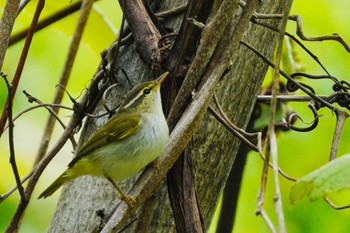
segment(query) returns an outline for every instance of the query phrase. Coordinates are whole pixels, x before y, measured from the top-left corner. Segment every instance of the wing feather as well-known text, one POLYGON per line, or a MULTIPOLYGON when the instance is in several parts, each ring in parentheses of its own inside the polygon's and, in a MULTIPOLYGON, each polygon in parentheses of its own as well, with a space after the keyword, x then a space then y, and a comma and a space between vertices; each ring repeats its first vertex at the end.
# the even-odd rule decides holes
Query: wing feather
POLYGON ((79 159, 90 154, 96 150, 109 144, 116 141, 121 140, 135 133, 139 130, 141 123, 141 117, 136 114, 131 116, 127 114, 120 113, 112 118, 102 127, 95 132, 81 147, 78 151, 74 159, 69 163, 68 167, 72 167, 79 159))

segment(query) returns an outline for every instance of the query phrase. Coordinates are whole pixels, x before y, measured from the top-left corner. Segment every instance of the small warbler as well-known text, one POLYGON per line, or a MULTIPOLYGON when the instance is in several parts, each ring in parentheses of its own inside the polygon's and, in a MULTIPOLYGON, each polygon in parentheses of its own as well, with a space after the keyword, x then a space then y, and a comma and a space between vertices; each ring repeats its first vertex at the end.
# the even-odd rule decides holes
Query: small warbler
POLYGON ((156 80, 140 83, 127 93, 125 99, 120 106, 115 114, 104 126, 99 129, 77 150, 76 155, 68 165, 68 167, 38 198, 45 198, 51 195, 66 182, 83 175, 90 175, 102 177, 106 177, 120 193, 125 201, 132 206, 133 200, 122 192, 122 191, 114 182, 136 175, 139 171, 152 161, 156 159, 167 142, 169 137, 169 129, 162 108, 160 93, 160 86, 169 73, 167 71, 156 80))

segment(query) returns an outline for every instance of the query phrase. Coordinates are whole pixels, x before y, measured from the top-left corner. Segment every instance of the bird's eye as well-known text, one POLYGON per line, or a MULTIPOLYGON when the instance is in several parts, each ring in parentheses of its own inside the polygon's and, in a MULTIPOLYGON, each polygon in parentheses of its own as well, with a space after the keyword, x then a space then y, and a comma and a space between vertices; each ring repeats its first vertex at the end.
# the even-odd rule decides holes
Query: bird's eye
POLYGON ((147 88, 143 90, 144 95, 145 94, 149 94, 151 92, 149 88, 147 88))

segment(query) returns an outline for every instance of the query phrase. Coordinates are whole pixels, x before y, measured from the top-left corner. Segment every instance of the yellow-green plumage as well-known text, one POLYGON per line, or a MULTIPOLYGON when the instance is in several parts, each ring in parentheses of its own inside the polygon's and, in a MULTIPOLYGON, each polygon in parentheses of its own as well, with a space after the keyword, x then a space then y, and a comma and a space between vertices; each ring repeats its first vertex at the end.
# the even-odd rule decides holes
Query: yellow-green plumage
POLYGON ((160 79, 139 84, 129 92, 115 115, 101 128, 95 132, 77 152, 75 158, 68 164, 68 169, 51 184, 38 198, 45 198, 51 195, 66 182, 80 176, 85 175, 103 176, 108 177, 115 181, 121 180, 134 175, 157 157, 166 143, 169 135, 168 128, 164 115, 162 111, 159 87, 167 74, 166 72, 160 79))

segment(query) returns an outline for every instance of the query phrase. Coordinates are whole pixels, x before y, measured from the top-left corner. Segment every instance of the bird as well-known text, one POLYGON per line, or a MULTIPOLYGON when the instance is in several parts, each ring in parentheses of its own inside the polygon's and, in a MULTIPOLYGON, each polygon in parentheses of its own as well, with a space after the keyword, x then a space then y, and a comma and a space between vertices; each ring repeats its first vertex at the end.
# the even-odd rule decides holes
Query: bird
POLYGON ((157 79, 152 81, 143 82, 137 85, 129 91, 113 117, 103 126, 94 133, 77 151, 75 156, 69 164, 67 169, 46 189, 39 196, 39 198, 46 198, 50 196, 65 183, 80 176, 89 175, 107 178, 119 192, 122 198, 131 206, 134 204, 134 200, 128 196, 116 185, 115 181, 119 181, 135 175, 147 165, 156 159, 169 139, 169 129, 163 112, 160 91, 160 87, 170 72, 166 72, 157 79))

